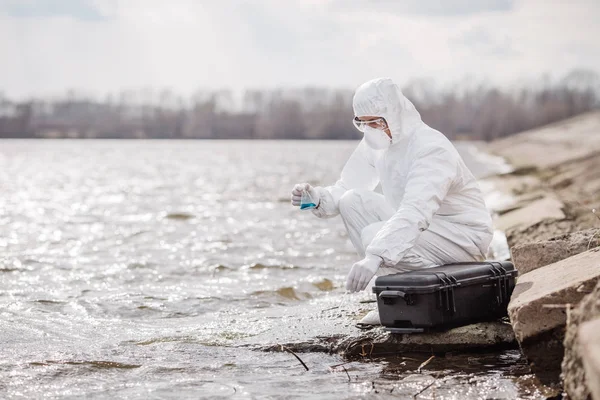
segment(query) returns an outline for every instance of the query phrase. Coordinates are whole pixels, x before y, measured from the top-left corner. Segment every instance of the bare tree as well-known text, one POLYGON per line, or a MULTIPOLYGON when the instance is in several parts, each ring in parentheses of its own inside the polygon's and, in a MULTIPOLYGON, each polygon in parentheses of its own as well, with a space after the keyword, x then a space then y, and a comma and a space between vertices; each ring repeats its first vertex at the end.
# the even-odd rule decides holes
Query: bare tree
MULTIPOLYGON (((362 135, 352 127, 352 91, 345 89, 336 90, 314 87, 301 89, 283 90, 247 90, 238 100, 231 90, 198 91, 186 99, 167 89, 156 92, 149 88, 123 91, 115 96, 109 95, 101 101, 71 90, 60 99, 35 99, 19 102, 13 101, 0 94, 0 137, 84 137, 113 138, 190 138, 217 139, 357 139, 362 135)), ((544 77, 521 89, 501 89, 467 80, 447 89, 437 89, 432 81, 423 79, 411 81, 403 90, 416 105, 425 122, 454 139, 461 138, 491 140, 589 111, 600 107, 600 77, 596 73, 585 70, 574 70, 555 83, 544 77)))

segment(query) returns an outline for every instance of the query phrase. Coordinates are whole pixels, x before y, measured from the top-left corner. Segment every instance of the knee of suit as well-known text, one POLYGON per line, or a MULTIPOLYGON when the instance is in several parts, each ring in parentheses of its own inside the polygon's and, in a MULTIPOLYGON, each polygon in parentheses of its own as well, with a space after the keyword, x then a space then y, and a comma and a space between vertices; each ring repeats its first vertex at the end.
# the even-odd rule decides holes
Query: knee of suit
POLYGON ((339 201, 339 208, 340 214, 344 215, 357 209, 357 206, 361 204, 362 200, 361 198, 363 193, 368 192, 363 189, 350 189, 344 193, 341 197, 339 201))

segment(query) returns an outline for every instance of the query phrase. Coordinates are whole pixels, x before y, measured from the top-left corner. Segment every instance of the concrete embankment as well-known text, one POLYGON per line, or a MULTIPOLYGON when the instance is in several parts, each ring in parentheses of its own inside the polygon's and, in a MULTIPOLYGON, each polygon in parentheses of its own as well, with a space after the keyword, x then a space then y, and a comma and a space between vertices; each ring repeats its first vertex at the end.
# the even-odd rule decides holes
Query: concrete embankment
POLYGON ((491 143, 485 150, 503 157, 516 168, 511 174, 489 178, 497 187, 513 196, 513 201, 498 211, 496 227, 505 230, 515 266, 521 273, 508 309, 516 337, 534 372, 545 382, 559 382, 561 375, 565 390, 571 399, 585 399, 590 391, 598 398, 597 387, 600 358, 600 329, 592 329, 600 325, 600 314, 594 305, 600 304, 600 289, 593 290, 600 280, 600 112, 587 114, 491 143))

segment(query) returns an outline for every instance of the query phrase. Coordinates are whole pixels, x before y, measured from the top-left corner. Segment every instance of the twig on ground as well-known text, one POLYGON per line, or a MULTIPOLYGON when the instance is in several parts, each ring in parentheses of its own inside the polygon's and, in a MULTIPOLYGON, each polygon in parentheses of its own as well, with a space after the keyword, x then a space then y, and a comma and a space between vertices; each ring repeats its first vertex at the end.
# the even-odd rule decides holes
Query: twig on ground
POLYGON ((328 311, 340 308, 339 306, 335 306, 335 307, 328 308, 321 311, 322 312, 328 311))
POLYGON ((592 242, 594 238, 596 235, 597 234, 600 232, 600 230, 594 233, 594 234, 588 243, 587 248, 587 250, 589 250, 592 242))
POLYGON ((421 373, 422 368, 423 368, 429 364, 435 357, 433 354, 432 356, 421 364, 420 365, 417 369, 417 373, 421 373))
POLYGON ((542 305, 542 308, 554 309, 561 308, 565 308, 567 309, 572 308, 572 304, 571 303, 567 303, 565 304, 548 304, 542 305))
POLYGON ((440 373, 439 373, 434 376, 434 380, 429 384, 417 393, 413 395, 413 399, 416 399, 417 397, 428 389, 437 382, 438 376, 439 378, 440 373))
POLYGON ((589 250, 592 242, 595 237, 599 232, 600 234, 600 230, 599 230, 595 232, 590 239, 587 246, 587 250, 589 250))
POLYGON ((348 381, 351 382, 351 378, 349 374, 347 369, 345 368, 345 364, 348 364, 352 362, 353 361, 349 361, 347 362, 331 366, 329 368, 332 370, 336 369, 336 368, 341 366, 346 373, 348 377, 348 381))
POLYGON ((338 367, 343 366, 352 362, 353 361, 348 361, 343 363, 342 363, 331 366, 328 368, 334 369, 338 367))
POLYGON ((401 359, 403 360, 418 361, 419 361, 418 359, 409 357, 402 356, 401 359))
POLYGON ((366 357, 368 355, 371 359, 374 348, 374 343, 372 342, 370 342, 371 348, 369 353, 367 354, 365 350, 365 343, 361 344, 361 353, 358 354, 362 356, 362 357, 366 357))
POLYGON ((348 379, 349 382, 351 382, 351 379, 349 374, 347 370, 343 365, 342 367, 345 372, 346 372, 348 379))
POLYGON ((301 363, 306 370, 307 371, 309 371, 309 369, 307 366, 299 356, 294 352, 290 349, 282 345, 281 344, 281 349, 284 351, 288 352, 294 356, 295 356, 297 360, 301 363))
MULTIPOLYGON (((592 236, 587 246, 587 250, 589 250, 592 242, 594 238, 600 231, 596 231, 592 236)), ((596 213, 596 209, 595 208, 591 210, 594 215, 600 220, 600 216, 596 213)))

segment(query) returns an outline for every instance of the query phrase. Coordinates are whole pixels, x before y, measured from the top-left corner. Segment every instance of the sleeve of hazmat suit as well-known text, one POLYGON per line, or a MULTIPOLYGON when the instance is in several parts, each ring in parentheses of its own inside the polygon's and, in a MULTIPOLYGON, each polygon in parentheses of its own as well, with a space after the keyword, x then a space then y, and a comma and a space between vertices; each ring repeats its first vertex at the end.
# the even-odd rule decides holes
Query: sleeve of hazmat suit
POLYGON ((378 185, 379 179, 374 166, 372 156, 363 138, 346 163, 342 171, 340 179, 334 185, 326 187, 315 187, 320 197, 320 203, 318 208, 312 210, 313 214, 321 218, 328 218, 333 217, 339 214, 339 202, 342 195, 351 189, 362 189, 373 190, 378 185))
POLYGON ((421 232, 428 228, 434 215, 440 207, 458 173, 458 159, 444 147, 432 146, 423 149, 414 157, 408 172, 405 194, 396 212, 383 226, 367 248, 366 253, 381 257, 387 265, 393 265, 399 262, 408 250, 414 246, 421 232))

